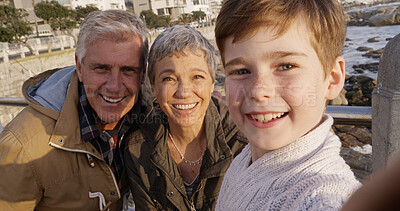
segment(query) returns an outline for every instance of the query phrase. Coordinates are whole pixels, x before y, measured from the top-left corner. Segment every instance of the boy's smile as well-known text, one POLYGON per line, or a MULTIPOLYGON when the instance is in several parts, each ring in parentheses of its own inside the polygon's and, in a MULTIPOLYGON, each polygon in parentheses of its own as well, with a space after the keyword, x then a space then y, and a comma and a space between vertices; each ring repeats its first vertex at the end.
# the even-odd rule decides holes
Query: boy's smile
POLYGON ((225 70, 226 78, 225 85, 227 101, 232 118, 250 141, 253 162, 267 152, 288 145, 304 135, 318 125, 324 112, 326 100, 336 98, 342 87, 335 85, 339 82, 343 87, 344 67, 343 58, 337 57, 333 72, 325 77, 323 68, 316 52, 310 42, 308 29, 300 17, 281 37, 275 37, 275 33, 270 27, 261 28, 254 36, 244 38, 232 44, 233 36, 226 39, 224 45, 225 70))

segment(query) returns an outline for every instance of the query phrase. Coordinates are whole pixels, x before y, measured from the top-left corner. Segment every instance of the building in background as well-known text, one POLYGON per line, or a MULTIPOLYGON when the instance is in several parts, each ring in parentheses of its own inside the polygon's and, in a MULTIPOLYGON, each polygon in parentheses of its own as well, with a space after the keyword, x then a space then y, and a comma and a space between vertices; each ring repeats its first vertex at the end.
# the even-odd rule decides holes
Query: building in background
POLYGON ((132 4, 134 13, 138 15, 145 10, 151 10, 157 15, 170 15, 174 21, 182 14, 186 13, 190 14, 194 11, 203 11, 206 15, 205 21, 209 21, 217 16, 219 12, 221 4, 221 0, 132 0, 126 0, 130 3, 127 4, 132 4))
POLYGON ((10 0, 0 0, 0 5, 10 5, 11 1, 10 3, 10 0))
POLYGON ((86 7, 87 5, 94 6, 101 10, 116 9, 126 10, 125 1, 123 0, 58 0, 59 3, 65 6, 70 5, 71 8, 74 9, 78 6, 86 7))

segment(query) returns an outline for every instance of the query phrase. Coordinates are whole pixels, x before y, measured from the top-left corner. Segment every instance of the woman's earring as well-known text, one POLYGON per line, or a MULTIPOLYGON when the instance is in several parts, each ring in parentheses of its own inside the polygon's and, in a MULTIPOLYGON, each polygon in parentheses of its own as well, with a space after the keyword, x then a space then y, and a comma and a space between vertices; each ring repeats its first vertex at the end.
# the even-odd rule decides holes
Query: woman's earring
POLYGON ((152 102, 152 107, 157 109, 160 108, 160 107, 157 101, 157 98, 154 98, 152 102))

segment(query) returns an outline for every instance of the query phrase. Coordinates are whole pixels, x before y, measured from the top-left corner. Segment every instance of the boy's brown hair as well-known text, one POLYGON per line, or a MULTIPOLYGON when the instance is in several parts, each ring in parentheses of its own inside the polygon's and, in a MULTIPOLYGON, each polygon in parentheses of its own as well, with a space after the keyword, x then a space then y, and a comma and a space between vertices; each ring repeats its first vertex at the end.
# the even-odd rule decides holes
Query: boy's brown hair
POLYGON ((346 24, 343 9, 338 0, 225 0, 217 19, 215 30, 216 42, 221 54, 224 65, 224 40, 233 35, 233 42, 255 35, 261 27, 271 27, 277 31, 276 37, 283 35, 291 26, 296 19, 303 17, 309 30, 310 42, 317 54, 325 72, 325 77, 329 74, 337 57, 341 55, 343 48, 346 32, 346 24))

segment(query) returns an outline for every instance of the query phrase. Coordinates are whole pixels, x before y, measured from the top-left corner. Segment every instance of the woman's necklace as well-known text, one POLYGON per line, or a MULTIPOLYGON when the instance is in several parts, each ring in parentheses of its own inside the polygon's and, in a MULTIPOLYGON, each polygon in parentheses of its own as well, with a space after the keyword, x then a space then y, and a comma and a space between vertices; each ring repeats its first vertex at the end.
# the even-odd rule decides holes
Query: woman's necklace
POLYGON ((201 160, 202 161, 204 155, 204 151, 202 154, 200 158, 194 161, 191 161, 185 158, 178 148, 174 141, 174 140, 169 132, 168 135, 172 142, 175 147, 180 155, 182 160, 186 163, 190 165, 196 166, 196 165, 200 164, 201 160))

